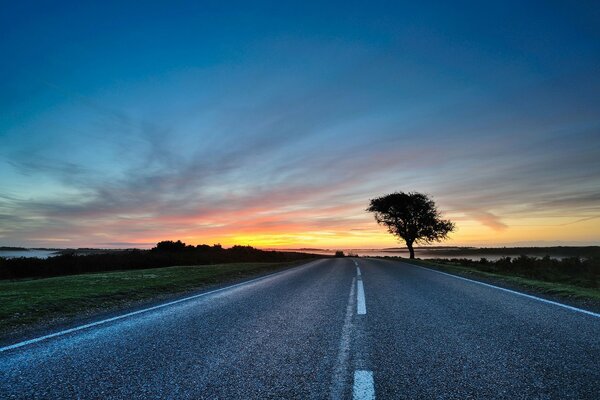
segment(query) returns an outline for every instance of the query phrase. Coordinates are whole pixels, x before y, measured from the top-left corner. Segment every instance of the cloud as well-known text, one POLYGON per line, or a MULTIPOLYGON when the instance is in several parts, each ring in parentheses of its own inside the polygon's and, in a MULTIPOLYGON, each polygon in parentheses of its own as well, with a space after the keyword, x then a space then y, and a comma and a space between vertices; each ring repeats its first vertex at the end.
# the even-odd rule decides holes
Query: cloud
MULTIPOLYGON (((300 48, 277 42, 278 65, 266 54, 257 61, 235 66, 177 69, 161 75, 160 84, 137 88, 132 82, 110 96, 83 94, 52 84, 44 84, 63 97, 59 104, 21 124, 17 120, 5 134, 8 142, 2 151, 4 176, 16 174, 0 191, 0 235, 24 242, 35 236, 102 244, 151 243, 155 238, 185 236, 205 237, 255 233, 274 234, 320 232, 342 235, 377 232, 371 217, 363 211, 369 198, 398 190, 430 192, 442 210, 485 225, 497 233, 512 229, 504 222, 529 216, 587 218, 599 213, 600 161, 600 122, 597 115, 600 83, 596 70, 576 69, 533 81, 518 79, 476 85, 436 71, 436 65, 414 70, 414 65, 393 53, 355 44, 338 47, 333 43, 304 43, 300 48), (309 60, 296 65, 303 55, 309 60)), ((274 51, 271 42, 247 52, 274 51)))
POLYGON ((578 219, 578 220, 567 223, 561 224, 558 226, 566 226, 575 224, 579 224, 579 223, 588 221, 600 218, 600 215, 594 215, 596 216, 592 216, 585 218, 578 219))
POLYGON ((118 247, 127 247, 131 248, 148 247, 156 245, 156 243, 154 242, 145 242, 147 243, 141 242, 100 242, 102 243, 97 243, 97 246, 106 246, 111 248, 118 247))
POLYGON ((471 218, 495 231, 502 231, 507 230, 508 226, 500 220, 500 218, 489 212, 483 211, 471 211, 466 214, 471 218))

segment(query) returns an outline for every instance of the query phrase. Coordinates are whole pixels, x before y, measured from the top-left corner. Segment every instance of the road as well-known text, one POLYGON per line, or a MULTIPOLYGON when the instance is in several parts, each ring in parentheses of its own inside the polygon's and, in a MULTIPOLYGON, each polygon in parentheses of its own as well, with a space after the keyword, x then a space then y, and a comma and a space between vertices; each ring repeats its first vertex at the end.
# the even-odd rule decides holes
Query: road
POLYGON ((404 263, 381 260, 343 258, 319 260, 292 269, 179 302, 30 343, 0 349, 0 399, 324 399, 328 398, 383 399, 600 399, 600 315, 581 312, 404 263))

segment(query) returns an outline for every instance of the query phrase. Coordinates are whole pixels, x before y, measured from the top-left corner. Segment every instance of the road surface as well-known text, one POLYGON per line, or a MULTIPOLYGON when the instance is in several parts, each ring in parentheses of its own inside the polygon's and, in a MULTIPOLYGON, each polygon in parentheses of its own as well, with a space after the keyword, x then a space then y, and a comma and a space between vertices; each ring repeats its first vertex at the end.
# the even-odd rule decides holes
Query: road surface
POLYGON ((293 269, 161 307, 32 342, 0 349, 0 399, 325 399, 329 398, 366 399, 596 399, 600 398, 600 315, 582 312, 411 265, 391 261, 347 258, 318 260, 293 269))

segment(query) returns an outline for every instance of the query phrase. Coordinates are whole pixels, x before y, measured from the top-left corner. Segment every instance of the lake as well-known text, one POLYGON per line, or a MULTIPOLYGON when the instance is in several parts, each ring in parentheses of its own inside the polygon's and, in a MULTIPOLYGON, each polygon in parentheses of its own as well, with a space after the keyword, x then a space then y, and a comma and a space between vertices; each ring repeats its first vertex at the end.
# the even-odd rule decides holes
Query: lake
MULTIPOLYGON (((463 253, 456 249, 428 249, 415 249, 415 257, 423 259, 448 258, 460 258, 478 261, 483 257, 490 261, 495 261, 504 257, 510 257, 514 258, 522 255, 526 255, 532 257, 541 257, 539 253, 518 252, 515 248, 514 254, 498 253, 494 253, 492 248, 489 253, 487 252, 474 254, 467 252, 463 253)), ((408 250, 400 249, 341 249, 346 255, 351 254, 355 254, 361 257, 400 257, 409 258, 409 254, 408 250)), ((291 250, 316 254, 331 255, 335 254, 336 249, 319 250, 321 249, 302 249, 298 250, 291 250)), ((560 259, 566 257, 565 255, 555 254, 548 254, 553 258, 560 259)))
POLYGON ((56 250, 40 250, 32 249, 30 250, 0 250, 0 257, 8 258, 29 257, 39 258, 44 259, 53 256, 57 255, 56 250))

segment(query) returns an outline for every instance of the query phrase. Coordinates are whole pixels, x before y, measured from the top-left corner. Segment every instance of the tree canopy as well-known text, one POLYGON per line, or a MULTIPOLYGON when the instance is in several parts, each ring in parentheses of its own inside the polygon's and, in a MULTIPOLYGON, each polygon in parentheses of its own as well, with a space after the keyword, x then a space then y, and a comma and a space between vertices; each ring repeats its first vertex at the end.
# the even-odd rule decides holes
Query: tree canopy
POLYGON ((447 238, 449 233, 455 229, 454 223, 449 220, 442 219, 441 215, 432 199, 425 194, 414 192, 397 192, 369 200, 370 204, 366 211, 373 212, 377 223, 386 226, 390 233, 405 241, 410 253, 410 258, 414 258, 413 243, 428 244, 435 241, 440 241, 447 238))

